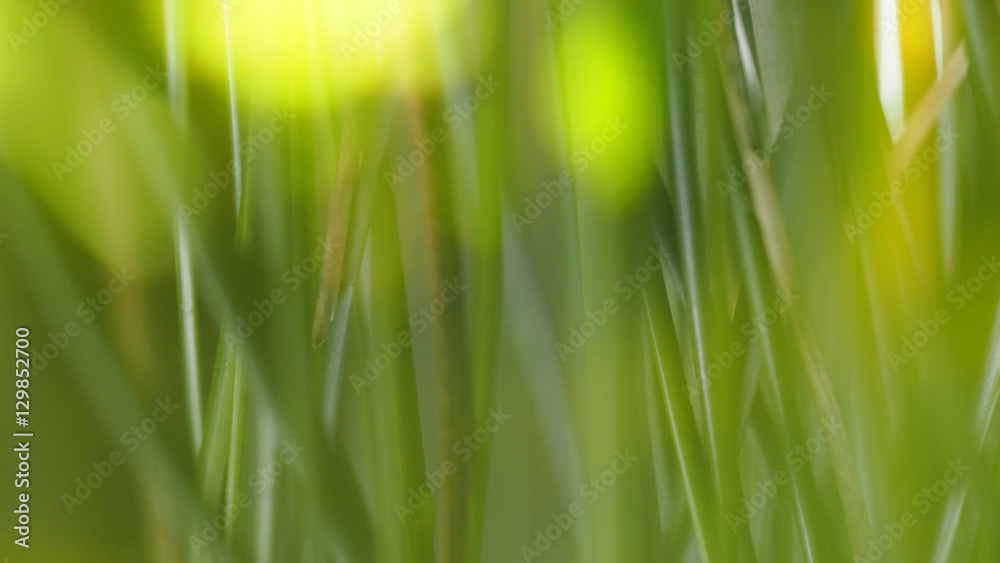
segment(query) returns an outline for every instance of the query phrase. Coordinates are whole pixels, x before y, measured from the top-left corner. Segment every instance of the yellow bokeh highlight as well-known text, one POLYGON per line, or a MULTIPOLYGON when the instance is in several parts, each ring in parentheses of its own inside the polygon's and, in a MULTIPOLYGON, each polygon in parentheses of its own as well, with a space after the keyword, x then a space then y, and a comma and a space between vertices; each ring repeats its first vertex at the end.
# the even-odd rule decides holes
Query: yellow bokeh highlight
MULTIPOLYGON (((453 1, 433 2, 426 0, 372 0, 287 2, 271 0, 213 0, 209 2, 181 2, 182 32, 186 38, 193 71, 217 88, 227 88, 231 58, 238 95, 265 102, 282 103, 286 100, 301 102, 312 97, 329 95, 342 100, 375 95, 390 89, 405 76, 419 78, 419 85, 437 84, 426 72, 434 63, 434 30, 447 24, 457 4, 453 1)), ((159 8, 155 6, 149 10, 148 22, 158 27, 163 21, 159 8)))

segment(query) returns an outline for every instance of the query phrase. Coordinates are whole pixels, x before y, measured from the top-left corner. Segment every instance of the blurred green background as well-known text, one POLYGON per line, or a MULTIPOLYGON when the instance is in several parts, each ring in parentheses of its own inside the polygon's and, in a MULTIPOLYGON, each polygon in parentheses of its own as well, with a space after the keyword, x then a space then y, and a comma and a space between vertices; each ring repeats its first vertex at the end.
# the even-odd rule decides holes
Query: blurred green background
POLYGON ((1 361, 14 365, 17 328, 30 328, 30 424, 15 425, 15 375, 9 382, 9 431, 31 431, 30 487, 18 488, 15 436, 2 463, 8 544, 0 553, 11 561, 334 561, 371 562, 644 561, 999 561, 995 409, 1000 386, 998 283, 1000 144, 1000 10, 995 3, 970 0, 800 2, 787 0, 543 0, 535 2, 440 0, 164 0, 160 2, 5 0, 0 9, 0 289, 1 361), (17 494, 30 492, 30 550, 14 544, 17 494))

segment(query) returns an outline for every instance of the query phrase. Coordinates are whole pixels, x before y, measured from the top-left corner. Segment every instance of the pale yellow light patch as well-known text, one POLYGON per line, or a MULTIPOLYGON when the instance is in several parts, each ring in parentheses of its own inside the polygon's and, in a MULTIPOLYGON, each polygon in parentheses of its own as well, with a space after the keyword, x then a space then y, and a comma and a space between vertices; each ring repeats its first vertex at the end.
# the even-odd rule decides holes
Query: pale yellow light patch
MULTIPOLYGON (((316 94, 318 80, 336 98, 349 99, 375 94, 397 83, 404 67, 411 73, 415 69, 427 69, 433 62, 434 22, 449 21, 458 3, 452 0, 433 2, 426 0, 369 0, 293 2, 274 0, 212 0, 184 3, 184 26, 195 71, 220 90, 228 85, 226 30, 228 25, 230 50, 237 83, 237 96, 279 104, 287 100, 301 102, 316 94)), ((147 19, 153 33, 161 33, 162 17, 157 4, 152 4, 147 19)), ((423 87, 436 82, 428 80, 417 83, 423 87)))

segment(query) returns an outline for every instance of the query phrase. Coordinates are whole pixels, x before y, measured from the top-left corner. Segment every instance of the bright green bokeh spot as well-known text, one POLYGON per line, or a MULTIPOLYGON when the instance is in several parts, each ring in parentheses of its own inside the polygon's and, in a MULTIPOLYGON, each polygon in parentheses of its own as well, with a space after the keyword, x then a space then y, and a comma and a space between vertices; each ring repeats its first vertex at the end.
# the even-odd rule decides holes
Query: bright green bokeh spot
POLYGON ((582 188, 600 202, 618 209, 634 204, 649 187, 647 179, 652 163, 651 152, 654 141, 653 125, 657 112, 654 100, 655 78, 648 52, 635 32, 630 32, 616 10, 595 6, 575 12, 564 25, 564 51, 566 58, 566 91, 570 93, 567 102, 570 124, 570 146, 571 164, 582 188))

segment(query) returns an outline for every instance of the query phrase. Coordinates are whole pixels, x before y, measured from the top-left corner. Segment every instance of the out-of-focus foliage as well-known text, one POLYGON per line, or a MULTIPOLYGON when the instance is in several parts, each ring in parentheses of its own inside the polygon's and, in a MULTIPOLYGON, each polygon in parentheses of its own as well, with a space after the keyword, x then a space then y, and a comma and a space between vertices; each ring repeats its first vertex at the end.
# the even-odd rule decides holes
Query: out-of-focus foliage
POLYGON ((31 328, 32 547, 0 549, 11 561, 584 561, 997 561, 996 409, 1000 385, 998 169, 1000 12, 994 2, 951 0, 805 3, 793 0, 554 0, 534 2, 439 0, 163 0, 159 2, 4 0, 0 10, 0 335, 31 328))

